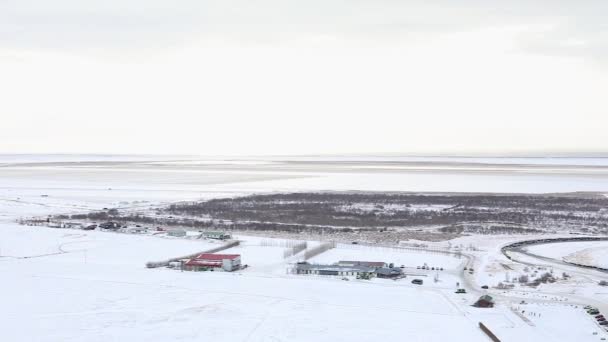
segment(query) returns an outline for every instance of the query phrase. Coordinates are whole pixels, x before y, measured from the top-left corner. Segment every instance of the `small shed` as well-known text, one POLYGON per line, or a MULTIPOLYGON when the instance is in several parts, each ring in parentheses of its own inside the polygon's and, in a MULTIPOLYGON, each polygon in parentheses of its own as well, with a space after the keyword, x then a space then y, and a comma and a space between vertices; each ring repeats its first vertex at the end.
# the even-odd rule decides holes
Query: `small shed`
POLYGON ((487 295, 482 295, 478 300, 473 306, 481 308, 490 308, 494 307, 494 300, 491 296, 487 295))

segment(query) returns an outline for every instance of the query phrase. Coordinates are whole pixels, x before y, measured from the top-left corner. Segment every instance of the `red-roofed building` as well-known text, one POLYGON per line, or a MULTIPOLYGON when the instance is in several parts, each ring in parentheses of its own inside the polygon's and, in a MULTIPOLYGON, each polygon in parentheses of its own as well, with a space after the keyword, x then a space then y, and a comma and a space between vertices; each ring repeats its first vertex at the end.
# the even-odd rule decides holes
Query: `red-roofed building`
POLYGON ((183 269, 189 271, 201 271, 221 269, 227 271, 232 271, 240 268, 241 263, 241 259, 240 255, 236 254, 221 254, 203 253, 188 261, 184 265, 183 269))

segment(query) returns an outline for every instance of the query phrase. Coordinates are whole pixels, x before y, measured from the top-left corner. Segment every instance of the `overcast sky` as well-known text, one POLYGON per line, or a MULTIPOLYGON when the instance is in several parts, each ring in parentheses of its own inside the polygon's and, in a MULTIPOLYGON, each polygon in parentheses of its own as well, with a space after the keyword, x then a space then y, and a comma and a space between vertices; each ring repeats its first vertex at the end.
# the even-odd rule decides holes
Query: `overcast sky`
POLYGON ((0 0, 0 153, 100 153, 204 154, 439 153, 608 152, 608 1, 517 0, 401 1, 375 0, 228 1, 182 0, 0 0))

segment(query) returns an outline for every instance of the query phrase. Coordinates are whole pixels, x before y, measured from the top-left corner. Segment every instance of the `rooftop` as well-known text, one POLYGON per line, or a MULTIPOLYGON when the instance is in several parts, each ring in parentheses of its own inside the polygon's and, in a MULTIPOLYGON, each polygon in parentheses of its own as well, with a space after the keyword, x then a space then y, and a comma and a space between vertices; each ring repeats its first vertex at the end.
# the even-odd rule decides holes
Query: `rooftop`
POLYGON ((238 254, 218 254, 208 253, 204 253, 195 257, 194 259, 199 260, 215 260, 219 261, 227 259, 232 260, 236 259, 237 258, 241 256, 238 254))
POLYGON ((297 264, 296 267, 300 270, 323 270, 330 271, 353 272, 374 272, 376 268, 364 266, 351 266, 329 265, 307 264, 297 264))
POLYGON ((378 274, 387 275, 397 275, 402 274, 402 270, 400 268, 396 268, 394 267, 392 268, 380 268, 376 269, 376 273, 378 274))
POLYGON ((371 261, 339 261, 339 264, 349 264, 366 266, 373 267, 382 267, 386 264, 385 262, 371 261))
POLYGON ((483 300, 489 302, 494 302, 493 298, 489 295, 482 295, 479 299, 479 300, 483 300))

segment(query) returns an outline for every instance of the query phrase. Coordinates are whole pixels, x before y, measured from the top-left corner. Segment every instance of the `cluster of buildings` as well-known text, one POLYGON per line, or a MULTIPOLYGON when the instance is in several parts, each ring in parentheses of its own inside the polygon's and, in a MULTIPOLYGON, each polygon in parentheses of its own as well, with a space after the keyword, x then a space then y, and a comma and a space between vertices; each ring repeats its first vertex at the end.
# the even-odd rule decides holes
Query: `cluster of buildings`
MULTIPOLYGON (((166 234, 167 236, 179 238, 187 237, 189 235, 187 230, 179 228, 173 229, 167 229, 159 227, 153 228, 144 227, 140 225, 131 226, 126 224, 112 221, 103 222, 99 224, 93 223, 88 224, 80 222, 74 222, 50 221, 50 219, 33 221, 35 220, 23 221, 22 224, 35 225, 29 221, 55 228, 64 228, 88 230, 97 230, 114 231, 131 234, 160 233, 166 234)), ((229 240, 233 237, 229 234, 221 231, 199 231, 198 234, 192 233, 190 236, 201 239, 229 240)))
MULTIPOLYGON (((199 238, 219 240, 227 240, 231 239, 231 235, 224 232, 218 231, 200 231, 197 237, 199 238)), ((182 229, 173 229, 167 231, 167 236, 178 237, 183 237, 187 236, 187 231, 182 229)))
POLYGON ((330 265, 316 264, 310 264, 306 262, 297 263, 294 270, 296 274, 320 275, 337 276, 353 276, 360 278, 368 279, 373 277, 397 279, 403 277, 403 272, 401 268, 395 267, 391 264, 388 264, 384 262, 368 261, 339 261, 338 263, 330 265))

